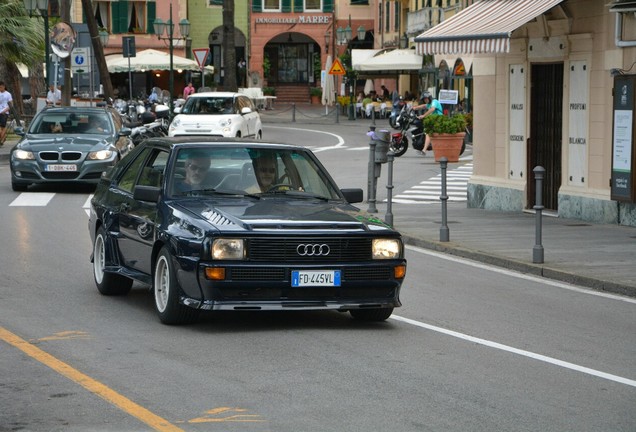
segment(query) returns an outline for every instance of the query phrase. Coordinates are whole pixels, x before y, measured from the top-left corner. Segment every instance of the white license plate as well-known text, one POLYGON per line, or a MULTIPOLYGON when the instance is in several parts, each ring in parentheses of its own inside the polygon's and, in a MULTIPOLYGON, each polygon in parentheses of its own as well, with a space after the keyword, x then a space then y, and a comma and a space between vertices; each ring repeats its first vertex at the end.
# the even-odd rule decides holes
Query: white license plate
POLYGON ((338 270, 297 270, 292 272, 292 279, 291 283, 292 287, 315 286, 341 286, 341 272, 338 270))
POLYGON ((46 166, 45 170, 51 172, 58 172, 73 171, 73 172, 77 171, 77 165, 73 164, 52 164, 46 166))

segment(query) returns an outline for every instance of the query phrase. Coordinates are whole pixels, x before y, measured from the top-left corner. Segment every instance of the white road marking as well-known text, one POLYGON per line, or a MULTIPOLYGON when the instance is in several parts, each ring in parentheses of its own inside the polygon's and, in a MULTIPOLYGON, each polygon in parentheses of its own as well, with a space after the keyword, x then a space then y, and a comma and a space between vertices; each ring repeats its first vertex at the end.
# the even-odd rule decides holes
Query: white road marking
POLYGON ((90 216, 90 210, 91 204, 90 206, 91 198, 92 200, 94 194, 90 194, 84 204, 82 208, 83 208, 88 216, 90 216))
POLYGON ((554 358, 531 352, 484 339, 479 338, 428 324, 396 315, 393 315, 389 318, 429 330, 444 334, 474 343, 519 355, 572 370, 630 386, 636 387, 636 380, 631 379, 607 373, 554 358))
POLYGON ((472 260, 430 250, 406 244, 406 248, 415 252, 421 253, 447 260, 505 275, 518 278, 575 292, 601 297, 628 303, 636 304, 636 298, 627 297, 609 293, 579 287, 554 280, 518 272, 495 266, 490 265, 472 260))
POLYGON ((28 206, 35 207, 39 207, 46 206, 52 199, 55 195, 55 193, 39 193, 36 192, 32 193, 22 193, 9 204, 9 206, 20 207, 24 207, 28 206))

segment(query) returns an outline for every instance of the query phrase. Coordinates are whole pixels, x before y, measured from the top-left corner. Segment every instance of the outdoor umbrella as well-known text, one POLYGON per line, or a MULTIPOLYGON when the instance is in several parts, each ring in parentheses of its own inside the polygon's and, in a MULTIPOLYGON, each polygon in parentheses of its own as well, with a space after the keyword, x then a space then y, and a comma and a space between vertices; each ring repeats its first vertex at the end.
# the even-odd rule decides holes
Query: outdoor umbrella
MULTIPOLYGON (((128 61, 130 60, 130 71, 155 70, 170 70, 170 55, 154 49, 148 49, 136 53, 136 57, 127 58, 117 57, 107 59, 107 65, 109 73, 126 72, 129 70, 128 61)), ((194 60, 187 59, 179 56, 173 55, 173 69, 194 70, 200 70, 198 63, 194 60)))
POLYGON ((367 79, 365 83, 364 89, 364 93, 365 95, 369 95, 371 92, 371 91, 375 89, 374 84, 372 79, 367 79))
POLYGON ((322 100, 322 104, 325 105, 325 114, 328 114, 328 106, 335 104, 335 89, 334 78, 332 74, 328 74, 332 66, 332 56, 328 54, 325 66, 325 72, 326 70, 325 78, 323 82, 322 100))

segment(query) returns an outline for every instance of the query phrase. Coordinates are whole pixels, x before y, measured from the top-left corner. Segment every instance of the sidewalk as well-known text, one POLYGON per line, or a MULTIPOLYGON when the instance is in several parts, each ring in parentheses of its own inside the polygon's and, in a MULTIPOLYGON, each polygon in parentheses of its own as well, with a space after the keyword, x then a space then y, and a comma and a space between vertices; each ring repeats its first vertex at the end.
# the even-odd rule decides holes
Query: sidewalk
MULTIPOLYGON (((533 249, 536 244, 535 232, 536 218, 534 214, 518 212, 498 212, 467 208, 465 203, 448 203, 447 221, 450 242, 440 242, 441 204, 393 204, 392 211, 395 228, 401 232, 407 244, 451 254, 502 267, 588 287, 604 291, 636 297, 636 228, 614 225, 598 225, 582 221, 543 216, 541 243, 545 263, 533 264, 533 249)), ((263 123, 287 123, 300 127, 319 124, 328 125, 330 131, 336 133, 360 126, 358 122, 347 121, 347 115, 341 115, 336 123, 335 108, 329 107, 329 114, 325 116, 325 107, 321 105, 299 104, 293 109, 291 105, 276 104, 273 110, 260 111, 263 123)), ((0 161, 7 162, 9 151, 16 139, 0 147, 0 161)), ((376 216, 386 219, 386 203, 378 202, 376 216)), ((386 179, 380 179, 378 190, 386 187, 386 179)), ((378 127, 385 127, 388 120, 378 119, 378 127)), ((362 202, 359 207, 366 211, 368 205, 362 202)))

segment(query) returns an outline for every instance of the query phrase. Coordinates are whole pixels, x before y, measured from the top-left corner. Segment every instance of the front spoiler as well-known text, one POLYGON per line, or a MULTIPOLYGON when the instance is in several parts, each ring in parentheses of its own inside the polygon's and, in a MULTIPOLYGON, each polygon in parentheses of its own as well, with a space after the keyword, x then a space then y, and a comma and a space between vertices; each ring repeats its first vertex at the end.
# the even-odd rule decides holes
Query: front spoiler
POLYGON ((358 302, 350 300, 346 302, 328 301, 247 301, 240 302, 234 301, 202 301, 186 297, 180 297, 181 304, 197 309, 216 311, 237 311, 242 310, 257 311, 310 310, 328 310, 347 311, 353 309, 371 309, 395 307, 401 307, 401 302, 396 299, 378 299, 375 301, 372 299, 366 299, 358 302))

